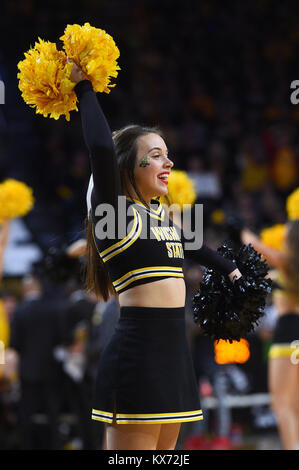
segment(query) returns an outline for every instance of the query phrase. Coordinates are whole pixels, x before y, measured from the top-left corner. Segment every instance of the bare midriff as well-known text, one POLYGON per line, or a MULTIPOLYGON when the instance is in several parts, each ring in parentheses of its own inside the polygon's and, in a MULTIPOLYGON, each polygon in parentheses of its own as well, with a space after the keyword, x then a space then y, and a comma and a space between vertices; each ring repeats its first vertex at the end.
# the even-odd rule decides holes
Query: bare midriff
POLYGON ((167 278, 160 280, 133 287, 119 294, 119 302, 120 306, 136 306, 145 307, 168 308, 176 308, 185 306, 186 289, 184 278, 167 278))

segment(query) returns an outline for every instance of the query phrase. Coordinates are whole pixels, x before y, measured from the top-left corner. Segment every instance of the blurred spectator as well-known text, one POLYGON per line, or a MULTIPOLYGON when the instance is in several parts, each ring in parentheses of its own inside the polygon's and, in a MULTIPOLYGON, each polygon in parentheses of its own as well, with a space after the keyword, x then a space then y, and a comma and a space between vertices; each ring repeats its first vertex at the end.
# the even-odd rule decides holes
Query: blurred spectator
POLYGON ((213 0, 205 7, 192 0, 173 22, 165 21, 172 3, 165 1, 162 5, 157 1, 131 2, 126 6, 119 0, 97 4, 78 2, 75 9, 70 0, 65 0, 59 7, 54 21, 55 2, 50 6, 36 5, 33 10, 32 2, 4 3, 2 35, 17 27, 19 35, 12 35, 5 50, 0 50, 0 70, 7 84, 6 91, 11 106, 4 110, 3 120, 10 124, 2 129, 0 147, 0 174, 4 176, 15 174, 32 184, 37 201, 34 209, 25 220, 35 239, 45 250, 54 243, 72 243, 82 229, 85 212, 85 197, 89 176, 88 154, 82 146, 79 114, 73 112, 71 126, 62 118, 57 121, 36 116, 21 99, 16 80, 16 64, 38 36, 54 41, 61 35, 67 23, 78 23, 83 16, 95 26, 106 28, 115 39, 120 51, 120 71, 116 87, 108 96, 100 95, 102 105, 113 130, 131 122, 160 125, 164 131, 177 168, 188 169, 194 178, 201 202, 210 204, 212 199, 221 200, 223 205, 230 204, 233 210, 245 212, 246 218, 256 225, 274 222, 276 200, 281 203, 287 194, 299 183, 297 121, 296 106, 290 105, 288 77, 296 78, 296 43, 298 36, 292 19, 297 15, 271 0, 258 4, 230 4, 226 9, 213 0), (270 183, 273 187, 272 202, 254 215, 250 214, 249 205, 256 209, 255 201, 245 202, 247 193, 262 198, 258 192, 270 183), (243 185, 242 202, 239 201, 239 192, 231 189, 239 182, 243 185), (281 34, 281 17, 288 19, 285 32, 281 34), (20 24, 19 15, 25 15, 26 23, 20 24), (271 11, 271 29, 267 20, 271 11), (253 30, 252 23, 260 26, 253 30), (167 40, 172 37, 171 48, 167 40))
POLYGON ((11 347, 19 353, 19 371, 21 395, 19 412, 20 416, 21 444, 23 449, 60 449, 58 430, 58 420, 61 409, 62 391, 62 374, 60 365, 54 358, 54 347, 62 342, 61 316, 65 306, 64 301, 60 298, 47 295, 38 279, 27 275, 23 280, 24 299, 17 307, 13 316, 11 328, 11 347), (41 440, 41 434, 37 433, 36 416, 41 413, 46 416, 48 434, 41 440))
POLYGON ((220 184, 217 173, 209 169, 207 164, 203 157, 201 157, 198 155, 194 155, 188 159, 187 164, 187 168, 188 176, 193 180, 195 189, 197 196, 201 199, 219 199, 221 196, 221 189, 220 184))
POLYGON ((75 433, 80 442, 80 446, 84 450, 100 449, 103 439, 104 425, 96 423, 91 420, 92 396, 95 373, 100 354, 99 335, 99 328, 101 328, 102 316, 105 303, 97 301, 96 296, 78 288, 69 297, 69 305, 64 314, 63 325, 63 343, 55 348, 55 357, 61 362, 63 370, 65 374, 64 384, 66 395, 66 404, 68 409, 76 418, 75 433))

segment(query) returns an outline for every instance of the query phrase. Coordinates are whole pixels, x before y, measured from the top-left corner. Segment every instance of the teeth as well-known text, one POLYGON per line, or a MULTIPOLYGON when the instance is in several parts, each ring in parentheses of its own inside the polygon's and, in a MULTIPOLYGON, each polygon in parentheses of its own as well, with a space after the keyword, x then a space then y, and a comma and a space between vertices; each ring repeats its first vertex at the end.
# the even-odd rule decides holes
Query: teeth
POLYGON ((169 174, 167 173, 163 174, 160 174, 158 177, 161 179, 168 179, 169 174))

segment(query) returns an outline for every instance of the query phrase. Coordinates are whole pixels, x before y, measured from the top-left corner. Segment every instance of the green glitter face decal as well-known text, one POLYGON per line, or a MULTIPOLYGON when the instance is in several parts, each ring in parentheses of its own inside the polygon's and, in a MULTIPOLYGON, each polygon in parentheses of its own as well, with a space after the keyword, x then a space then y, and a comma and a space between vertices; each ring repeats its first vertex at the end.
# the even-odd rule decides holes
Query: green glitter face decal
POLYGON ((147 156, 144 157, 140 160, 139 165, 141 167, 146 167, 150 165, 150 158, 147 156))

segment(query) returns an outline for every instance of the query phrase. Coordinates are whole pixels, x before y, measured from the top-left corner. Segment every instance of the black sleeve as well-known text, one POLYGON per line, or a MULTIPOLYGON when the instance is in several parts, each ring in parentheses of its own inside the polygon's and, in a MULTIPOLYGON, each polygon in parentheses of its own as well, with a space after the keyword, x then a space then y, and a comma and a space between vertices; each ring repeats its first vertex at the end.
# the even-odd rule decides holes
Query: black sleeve
POLYGON ((108 203, 117 208, 117 196, 121 194, 119 173, 111 131, 101 108, 96 94, 93 89, 91 82, 87 80, 82 80, 75 87, 75 91, 79 101, 79 108, 81 116, 83 134, 86 145, 89 151, 92 174, 93 174, 94 186, 92 198, 91 197, 93 206, 103 203, 108 203))
POLYGON ((213 270, 218 271, 222 274, 229 274, 234 271, 238 267, 232 261, 224 257, 204 244, 203 244, 201 248, 197 250, 191 251, 193 250, 185 250, 184 252, 185 258, 196 262, 208 268, 215 269, 213 270))

